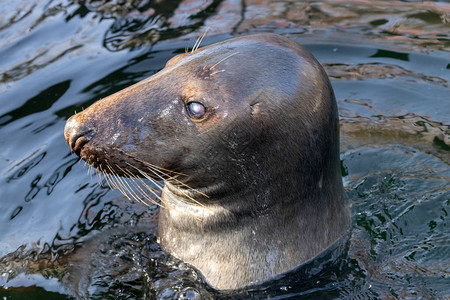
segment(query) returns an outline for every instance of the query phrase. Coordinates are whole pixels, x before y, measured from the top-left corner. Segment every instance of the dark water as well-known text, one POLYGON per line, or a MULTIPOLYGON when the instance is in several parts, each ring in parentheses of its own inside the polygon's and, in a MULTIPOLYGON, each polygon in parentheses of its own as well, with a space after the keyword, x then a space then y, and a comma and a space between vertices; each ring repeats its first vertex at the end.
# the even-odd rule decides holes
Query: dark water
POLYGON ((0 1, 0 298, 5 299, 65 299, 75 295, 81 298, 124 299, 195 297, 212 298, 350 298, 418 298, 433 299, 450 298, 450 89, 450 3, 439 1, 421 3, 412 1, 193 1, 0 1), (157 72, 169 58, 193 46, 196 37, 212 22, 205 44, 242 34, 261 32, 276 32, 286 35, 307 47, 325 67, 333 83, 340 111, 342 174, 352 205, 354 224, 346 257, 318 260, 307 269, 250 289, 229 294, 220 294, 208 288, 196 272, 160 251, 155 239, 155 215, 158 210, 124 200, 117 192, 101 186, 87 174, 87 170, 70 151, 63 138, 63 130, 66 119, 95 101, 157 72))

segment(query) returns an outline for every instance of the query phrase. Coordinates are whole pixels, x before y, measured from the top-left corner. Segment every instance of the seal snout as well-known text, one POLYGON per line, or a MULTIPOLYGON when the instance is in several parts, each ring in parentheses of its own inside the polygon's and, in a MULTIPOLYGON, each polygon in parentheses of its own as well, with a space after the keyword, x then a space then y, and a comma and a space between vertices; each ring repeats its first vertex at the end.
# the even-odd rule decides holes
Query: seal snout
POLYGON ((94 130, 85 125, 85 123, 81 123, 76 120, 78 115, 74 115, 67 120, 64 131, 64 136, 72 151, 79 156, 84 145, 85 145, 89 142, 91 138, 91 134, 94 130))

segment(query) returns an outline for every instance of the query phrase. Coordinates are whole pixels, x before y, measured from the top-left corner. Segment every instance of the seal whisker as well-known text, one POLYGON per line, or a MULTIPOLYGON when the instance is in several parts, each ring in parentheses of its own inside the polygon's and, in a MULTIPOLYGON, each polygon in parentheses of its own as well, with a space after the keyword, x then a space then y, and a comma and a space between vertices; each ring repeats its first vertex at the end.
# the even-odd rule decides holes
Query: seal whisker
MULTIPOLYGON (((214 211, 212 210, 197 200, 196 200, 186 192, 183 192, 183 193, 188 199, 192 201, 193 202, 187 202, 183 200, 185 199, 181 199, 179 200, 187 204, 193 204, 202 207, 211 211, 212 212, 214 211)), ((169 179, 173 179, 177 182, 187 187, 192 190, 197 192, 209 198, 210 197, 192 188, 173 177, 169 177, 169 179)), ((155 171, 162 172, 158 170, 153 170, 149 168, 155 175, 161 178, 164 182, 168 180, 165 179, 160 175, 154 172, 157 172, 155 171)), ((141 174, 145 173, 140 170, 141 174)), ((163 173, 163 175, 168 175, 163 173)))
POLYGON ((220 60, 209 68, 209 69, 213 69, 218 65, 229 58, 241 52, 238 51, 236 52, 235 52, 231 54, 220 60))
POLYGON ((106 181, 108 185, 111 189, 117 190, 129 200, 132 201, 126 192, 123 188, 123 186, 117 179, 114 175, 110 174, 109 175, 106 171, 102 171, 105 176, 106 181))
POLYGON ((162 191, 163 189, 163 187, 158 184, 157 181, 154 180, 151 176, 144 172, 140 170, 138 170, 140 173, 142 175, 147 179, 151 181, 153 183, 162 191))
MULTIPOLYGON (((136 167, 128 163, 127 164, 135 169, 142 175, 147 179, 157 186, 162 192, 163 186, 161 185, 154 179, 149 175, 136 167)), ((163 177, 162 180, 164 181, 163 177)))
MULTIPOLYGON (((131 178, 133 179, 137 179, 139 183, 140 182, 154 195, 162 202, 163 202, 160 196, 155 193, 149 186, 145 184, 145 182, 138 177, 132 174, 129 170, 125 170, 123 169, 118 165, 116 165, 119 169, 131 178)), ((144 197, 145 198, 152 203, 162 207, 164 207, 164 206, 152 199, 135 181, 131 181, 134 186, 144 197)), ((132 189, 132 187, 129 188, 132 189)))
MULTIPOLYGON (((103 181, 101 177, 101 172, 100 172, 96 170, 96 174, 97 180, 99 185, 103 187, 103 181)), ((92 179, 92 176, 91 177, 92 179)))
POLYGON ((110 167, 108 163, 107 162, 107 166, 111 173, 112 174, 109 174, 105 171, 103 171, 105 175, 106 176, 108 177, 110 181, 112 186, 117 190, 118 190, 126 197, 131 201, 131 200, 126 192, 125 192, 123 184, 120 183, 118 179, 114 174, 111 167, 110 167))
POLYGON ((122 187, 118 185, 118 182, 117 182, 115 177, 107 173, 105 173, 105 175, 108 179, 108 185, 114 189, 118 190, 121 193, 129 200, 132 201, 128 195, 122 188, 122 187))
POLYGON ((151 206, 149 204, 144 201, 141 200, 143 199, 138 198, 136 194, 130 185, 124 180, 119 176, 117 174, 111 167, 108 162, 107 166, 110 171, 114 176, 114 180, 115 179, 117 183, 119 183, 122 189, 119 189, 123 195, 129 199, 131 201, 132 201, 131 197, 132 198, 136 201, 141 203, 147 206, 151 206))
MULTIPOLYGON (((173 180, 182 185, 208 198, 210 197, 208 195, 201 192, 180 181, 173 176, 171 176, 164 172, 162 171, 165 171, 179 175, 188 176, 190 175, 166 169, 147 162, 140 159, 120 149, 117 149, 120 151, 124 154, 134 159, 135 160, 144 164, 151 170, 153 170, 152 172, 162 180, 164 181, 167 179, 164 179, 161 175, 154 173, 156 171, 165 176, 169 177, 170 180, 173 180)), ((129 165, 136 169, 140 171, 140 170, 130 164, 129 165)))
POLYGON ((101 173, 101 171, 97 169, 96 169, 91 168, 90 170, 90 174, 91 180, 94 175, 97 179, 97 181, 99 181, 99 177, 101 173), (94 174, 93 176, 93 172, 92 169, 96 172, 94 174))
MULTIPOLYGON (((155 184, 155 185, 158 189, 162 191, 163 189, 163 187, 158 184, 153 178, 144 172, 140 170, 138 170, 141 174, 143 176, 148 180, 155 184)), ((160 199, 162 203, 164 203, 164 199, 160 196, 156 194, 151 187, 150 187, 140 178, 136 176, 136 180, 137 178, 149 191, 160 199)), ((161 205, 159 205, 162 207, 165 207, 161 205)))
POLYGON ((208 25, 208 26, 201 36, 199 36, 199 37, 195 43, 192 49, 191 53, 195 52, 199 48, 201 43, 206 35, 212 24, 214 20, 208 25))
MULTIPOLYGON (((135 169, 142 175, 147 179, 154 183, 162 192, 163 186, 160 186, 153 178, 143 171, 132 165, 128 163, 126 163, 130 166, 135 169)), ((185 196, 193 202, 189 203, 186 204, 194 204, 200 206, 213 212, 212 210, 186 193, 184 193, 185 196)), ((160 172, 162 171, 149 169, 153 172, 152 173, 160 178, 165 182, 167 180, 160 175, 154 172, 156 171, 160 172)), ((167 174, 163 173, 163 175, 169 176, 167 174)), ((172 177, 168 176, 170 177, 168 178, 174 178, 172 177)), ((141 179, 137 177, 140 181, 141 179)))
MULTIPOLYGON (((135 175, 132 174, 129 170, 125 170, 120 167, 121 166, 116 165, 119 169, 127 175, 131 177, 139 180, 143 185, 147 187, 149 191, 155 195, 163 204, 165 202, 164 201, 161 196, 157 195, 153 190, 152 188, 145 184, 145 182, 140 178, 135 175)), ((174 208, 168 207, 167 207, 159 203, 157 203, 152 199, 145 193, 140 186, 136 185, 135 184, 136 188, 140 189, 143 194, 147 196, 147 199, 151 202, 163 208, 173 209, 174 208)), ((154 183, 156 183, 156 181, 154 180, 148 175, 144 172, 129 164, 131 167, 136 168, 136 170, 140 172, 142 175, 150 180, 154 183)), ((183 208, 182 212, 188 214, 191 216, 200 221, 204 220, 196 216, 187 210, 183 208)), ((212 211, 212 210, 206 207, 202 204, 187 195, 196 204, 212 211)), ((162 190, 162 187, 157 184, 155 185, 162 190)))
POLYGON ((153 168, 151 167, 153 166, 149 166, 149 170, 151 170, 153 174, 154 174, 160 178, 165 181, 169 180, 173 180, 178 183, 190 189, 191 190, 196 192, 208 198, 209 198, 209 196, 193 188, 177 179, 175 178, 177 177, 170 176, 160 170, 153 168), (166 179, 165 179, 159 174, 158 173, 162 173, 161 174, 166 176, 170 178, 166 179), (155 172, 159 172, 157 173, 155 172))
POLYGON ((92 180, 92 172, 93 168, 90 164, 89 166, 88 169, 88 174, 92 180))
POLYGON ((101 173, 102 171, 104 175, 105 173, 105 178, 108 185, 111 189, 119 190, 120 191, 119 185, 118 187, 116 184, 107 172, 103 170, 104 169, 100 166, 99 166, 101 173))
POLYGON ((126 155, 132 158, 137 161, 152 167, 165 171, 176 174, 184 176, 189 176, 186 174, 182 173, 166 169, 163 168, 152 164, 142 160, 128 153, 127 153, 122 150, 121 152, 126 155))
MULTIPOLYGON (((163 190, 163 186, 159 184, 159 183, 146 173, 132 165, 128 163, 126 163, 130 166, 134 168, 143 176, 148 180, 152 182, 158 188, 162 191, 163 190)), ((164 202, 164 200, 158 195, 154 192, 152 188, 147 185, 142 179, 135 175, 131 174, 131 171, 129 175, 130 175, 139 180, 149 191, 160 199, 163 204, 164 202)), ((165 181, 164 178, 163 181, 165 181)))
POLYGON ((111 184, 113 183, 110 183, 106 173, 104 172, 102 166, 101 168, 101 164, 98 168, 99 168, 99 171, 103 173, 104 175, 105 173, 105 179, 107 184, 110 188, 111 189, 117 189, 116 187, 111 184))
POLYGON ((140 186, 137 186, 137 187, 146 197, 149 201, 163 208, 167 208, 165 206, 161 204, 162 203, 164 203, 164 199, 154 191, 154 189, 146 184, 140 177, 131 174, 133 177, 134 178, 140 182, 146 189, 158 199, 162 202, 160 203, 155 202, 140 186))
POLYGON ((216 71, 211 73, 210 76, 213 76, 215 74, 220 73, 225 71, 223 68, 222 70, 216 71))
POLYGON ((104 181, 101 176, 103 174, 105 174, 97 169, 95 169, 97 180, 99 185, 103 187, 104 187, 103 183, 104 181))
POLYGON ((115 172, 109 164, 108 163, 108 167, 109 169, 112 173, 117 182, 120 182, 120 184, 123 189, 124 190, 128 192, 127 194, 132 197, 132 198, 138 202, 140 202, 148 206, 148 204, 144 202, 136 196, 136 194, 130 185, 115 172))
POLYGON ((105 174, 105 178, 107 185, 110 189, 117 190, 118 190, 118 189, 112 181, 111 183, 109 177, 108 179, 108 174, 104 173, 105 174))

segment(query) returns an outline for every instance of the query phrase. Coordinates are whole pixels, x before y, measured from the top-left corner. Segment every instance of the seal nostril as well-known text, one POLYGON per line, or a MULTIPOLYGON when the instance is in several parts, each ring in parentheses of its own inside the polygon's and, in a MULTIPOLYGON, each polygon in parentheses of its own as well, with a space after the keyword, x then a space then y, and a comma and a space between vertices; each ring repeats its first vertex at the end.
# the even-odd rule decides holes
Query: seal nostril
POLYGON ((76 155, 80 156, 81 151, 84 145, 88 143, 90 140, 90 139, 86 134, 90 133, 88 132, 84 133, 82 133, 79 135, 72 138, 69 144, 72 150, 76 155))
POLYGON ((65 126, 64 133, 65 138, 70 147, 72 151, 79 156, 84 145, 86 145, 91 139, 90 135, 93 131, 92 129, 87 127, 85 124, 77 122, 76 115, 68 119, 65 126))

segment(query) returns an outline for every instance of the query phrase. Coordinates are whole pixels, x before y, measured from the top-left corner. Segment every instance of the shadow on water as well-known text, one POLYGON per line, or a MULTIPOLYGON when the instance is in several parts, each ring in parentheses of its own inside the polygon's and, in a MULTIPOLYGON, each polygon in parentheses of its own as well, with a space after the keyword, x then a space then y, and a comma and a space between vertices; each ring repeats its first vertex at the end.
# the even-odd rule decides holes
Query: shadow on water
POLYGON ((0 3, 0 66, 3 71, 0 82, 0 297, 7 299, 68 299, 72 297, 101 299, 120 298, 254 299, 383 298, 442 298, 450 296, 449 231, 450 192, 448 185, 450 178, 449 59, 450 5, 443 1, 425 2, 387 1, 156 1, 23 1, 0 3), (197 271, 160 250, 156 241, 157 207, 148 207, 122 198, 119 193, 97 183, 96 176, 72 155, 64 140, 63 129, 67 118, 98 100, 158 72, 170 58, 192 46, 199 33, 212 24, 204 45, 233 36, 259 32, 276 32, 286 35, 307 47, 324 66, 332 81, 336 94, 341 118, 341 166, 347 192, 352 204, 354 224, 345 255, 337 256, 330 252, 307 266, 265 283, 242 290, 220 293, 209 288, 197 271))
POLYGON ((0 126, 6 125, 11 122, 13 122, 21 118, 26 117, 34 113, 48 110, 70 87, 70 81, 63 81, 65 82, 58 83, 42 91, 34 97, 30 99, 20 107, 4 115, 0 116, 0 126))
POLYGON ((70 8, 78 4, 78 7, 70 14, 65 17, 67 22, 76 17, 84 18, 88 14, 93 13, 102 19, 109 19, 113 21, 112 25, 104 32, 103 46, 110 51, 119 51, 124 49, 128 49, 132 50, 143 45, 153 44, 159 41, 181 37, 198 29, 204 24, 204 20, 212 15, 218 6, 222 1, 206 1, 192 4, 181 1, 124 1, 116 3, 116 1, 111 2, 91 0, 92 1, 69 1, 69 3, 60 7, 61 10, 70 8), (184 14, 186 19, 176 27, 172 26, 176 21, 177 17, 176 14, 184 14), (190 6, 194 6, 193 10, 190 6))

